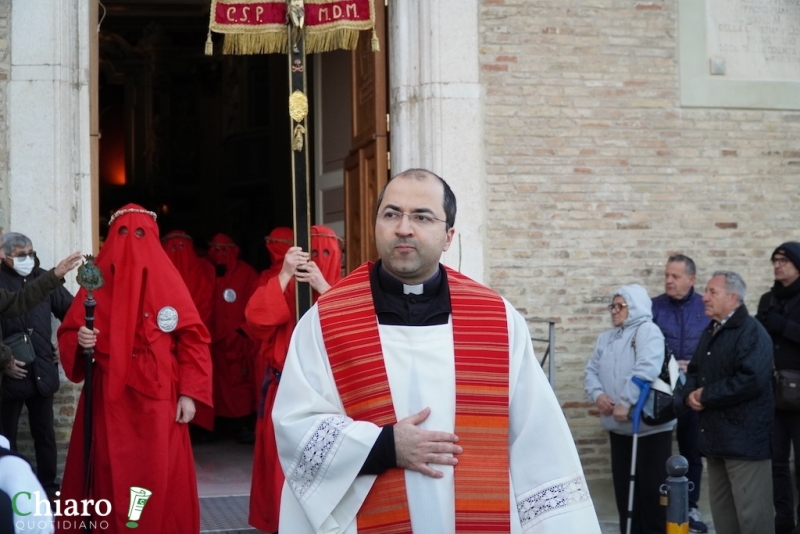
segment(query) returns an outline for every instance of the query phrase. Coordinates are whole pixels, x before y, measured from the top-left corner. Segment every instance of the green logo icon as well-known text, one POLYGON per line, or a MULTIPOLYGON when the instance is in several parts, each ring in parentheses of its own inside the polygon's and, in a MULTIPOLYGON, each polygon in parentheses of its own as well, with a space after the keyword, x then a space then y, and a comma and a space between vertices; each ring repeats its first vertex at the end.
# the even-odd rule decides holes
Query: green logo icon
POLYGON ((130 502, 128 514, 128 521, 125 525, 129 528, 137 528, 139 519, 140 519, 145 505, 152 494, 152 492, 145 488, 132 486, 134 487, 130 487, 130 502))

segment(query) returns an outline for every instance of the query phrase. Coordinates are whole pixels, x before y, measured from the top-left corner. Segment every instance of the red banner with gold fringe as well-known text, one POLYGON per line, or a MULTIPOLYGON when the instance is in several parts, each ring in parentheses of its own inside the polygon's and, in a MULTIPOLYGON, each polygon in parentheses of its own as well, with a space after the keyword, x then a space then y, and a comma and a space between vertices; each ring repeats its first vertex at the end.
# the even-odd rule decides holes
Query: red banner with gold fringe
POLYGON ((225 34, 223 54, 259 54, 288 52, 288 12, 290 8, 303 16, 306 54, 341 49, 354 49, 357 44, 359 31, 374 30, 374 0, 264 0, 212 0, 211 11, 210 31, 225 34))

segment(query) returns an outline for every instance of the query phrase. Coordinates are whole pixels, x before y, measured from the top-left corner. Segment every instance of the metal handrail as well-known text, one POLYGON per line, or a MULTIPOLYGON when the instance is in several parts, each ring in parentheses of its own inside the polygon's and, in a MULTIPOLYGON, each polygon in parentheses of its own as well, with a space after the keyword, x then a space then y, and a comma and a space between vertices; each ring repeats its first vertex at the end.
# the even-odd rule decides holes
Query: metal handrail
POLYGON ((555 389, 555 321, 544 319, 531 319, 530 322, 544 322, 548 323, 548 338, 537 338, 531 337, 532 342, 547 342, 548 344, 543 357, 539 363, 543 368, 546 362, 548 365, 548 378, 552 389, 555 389))

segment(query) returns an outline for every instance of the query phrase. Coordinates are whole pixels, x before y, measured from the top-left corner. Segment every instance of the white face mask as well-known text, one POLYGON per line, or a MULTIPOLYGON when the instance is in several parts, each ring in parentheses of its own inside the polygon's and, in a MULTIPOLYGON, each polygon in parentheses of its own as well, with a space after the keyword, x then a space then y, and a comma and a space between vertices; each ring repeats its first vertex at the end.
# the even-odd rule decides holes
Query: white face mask
POLYGON ((25 276, 29 275, 32 271, 35 265, 35 261, 32 257, 28 256, 18 257, 13 258, 14 265, 13 266, 14 270, 21 276, 25 276))

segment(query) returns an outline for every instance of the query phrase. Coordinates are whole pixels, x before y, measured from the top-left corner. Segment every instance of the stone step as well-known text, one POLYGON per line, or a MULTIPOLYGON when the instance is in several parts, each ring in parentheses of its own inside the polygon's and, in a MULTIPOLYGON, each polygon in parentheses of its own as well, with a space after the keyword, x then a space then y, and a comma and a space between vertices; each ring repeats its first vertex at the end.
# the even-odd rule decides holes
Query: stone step
POLYGON ((247 524, 249 505, 249 495, 235 496, 211 497, 200 498, 201 518, 201 534, 258 534, 262 532, 247 524))

